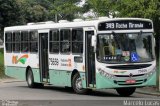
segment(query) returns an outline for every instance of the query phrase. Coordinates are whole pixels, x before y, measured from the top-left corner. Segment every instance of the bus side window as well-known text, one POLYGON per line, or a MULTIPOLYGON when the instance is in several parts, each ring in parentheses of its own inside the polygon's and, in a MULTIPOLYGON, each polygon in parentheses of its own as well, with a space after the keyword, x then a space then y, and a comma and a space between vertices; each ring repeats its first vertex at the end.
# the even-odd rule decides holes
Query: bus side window
POLYGON ((71 35, 70 31, 71 33, 70 29, 62 29, 60 32, 60 49, 61 53, 69 53, 71 50, 71 42, 69 41, 71 41, 70 37, 71 39, 71 35))
POLYGON ((6 45, 5 49, 6 47, 6 52, 12 52, 12 33, 10 32, 6 32, 5 35, 5 47, 6 45))
POLYGON ((30 34, 30 52, 34 52, 34 53, 38 52, 38 32, 36 31, 32 31, 28 34, 30 34))
POLYGON ((21 41, 20 36, 20 32, 13 32, 13 40, 12 38, 13 46, 13 52, 20 52, 20 39, 21 41))
POLYGON ((79 28, 75 29, 73 29, 72 32, 72 53, 83 53, 83 29, 79 28))
POLYGON ((49 44, 49 49, 50 47, 49 51, 52 53, 59 53, 59 31, 57 30, 52 30, 50 31, 49 44))
POLYGON ((29 38, 28 31, 24 31, 22 32, 21 33, 21 52, 28 52, 29 50, 29 43, 28 42, 29 38))

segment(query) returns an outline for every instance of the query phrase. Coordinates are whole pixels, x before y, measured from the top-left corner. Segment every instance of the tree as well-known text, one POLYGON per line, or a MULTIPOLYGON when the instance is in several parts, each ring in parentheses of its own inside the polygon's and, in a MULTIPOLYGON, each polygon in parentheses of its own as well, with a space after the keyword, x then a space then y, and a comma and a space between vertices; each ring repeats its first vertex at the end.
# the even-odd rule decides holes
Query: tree
POLYGON ((159 26, 160 28, 160 18, 159 20, 160 14, 160 4, 159 0, 133 0, 135 1, 131 0, 117 0, 114 7, 115 11, 118 11, 117 17, 131 17, 146 18, 153 20, 155 31, 155 35, 159 35, 160 33, 159 26))
POLYGON ((81 7, 79 7, 75 4, 81 0, 54 0, 53 4, 50 10, 50 16, 53 16, 51 17, 56 16, 58 17, 58 20, 63 19, 71 20, 75 18, 76 17, 76 13, 77 15, 79 11, 80 13, 81 7))
POLYGON ((93 9, 97 17, 102 16, 106 16, 113 15, 113 17, 133 17, 144 18, 148 18, 152 20, 153 20, 155 31, 155 35, 160 35, 160 29, 159 31, 160 25, 160 18, 159 20, 160 14, 160 1, 158 0, 87 0, 87 4, 89 5, 90 9, 93 9))
POLYGON ((48 20, 48 10, 47 10, 49 6, 46 6, 50 4, 45 0, 41 1, 43 0, 16 0, 17 3, 21 9, 21 17, 23 17, 23 24, 25 24, 29 22, 37 22, 44 21, 48 20))
POLYGON ((11 26, 21 23, 20 10, 19 6, 17 5, 15 0, 0 0, 0 37, 3 38, 3 31, 4 27, 11 26))
POLYGON ((112 12, 111 6, 112 8, 112 0, 87 0, 87 2, 91 9, 93 9, 94 13, 96 17, 104 16, 108 16, 109 18, 110 14, 111 10, 112 12))

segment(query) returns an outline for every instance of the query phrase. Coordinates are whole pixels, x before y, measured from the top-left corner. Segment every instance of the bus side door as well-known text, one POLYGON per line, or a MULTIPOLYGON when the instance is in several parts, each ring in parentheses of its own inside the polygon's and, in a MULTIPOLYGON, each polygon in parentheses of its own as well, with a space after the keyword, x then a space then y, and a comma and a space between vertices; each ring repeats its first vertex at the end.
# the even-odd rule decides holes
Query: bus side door
POLYGON ((43 82, 45 82, 43 81, 48 82, 49 72, 48 56, 48 38, 49 30, 42 30, 38 31, 39 33, 39 61, 40 71, 41 81, 43 82))
POLYGON ((87 83, 87 87, 94 87, 95 83, 96 83, 95 80, 95 56, 94 49, 91 44, 91 39, 95 32, 94 32, 94 28, 92 28, 93 30, 85 30, 85 65, 86 75, 87 83))

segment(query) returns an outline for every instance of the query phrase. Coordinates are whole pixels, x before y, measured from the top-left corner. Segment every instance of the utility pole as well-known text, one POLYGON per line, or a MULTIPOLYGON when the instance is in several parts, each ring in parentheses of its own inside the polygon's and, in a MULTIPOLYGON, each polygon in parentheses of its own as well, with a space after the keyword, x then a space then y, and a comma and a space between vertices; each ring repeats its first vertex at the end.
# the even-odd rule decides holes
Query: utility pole
POLYGON ((56 13, 55 15, 55 20, 56 24, 58 22, 58 18, 56 13))
MULTIPOLYGON (((157 82, 158 90, 159 92, 160 90, 160 37, 158 35, 157 39, 158 37, 158 65, 157 76, 157 80, 158 84, 157 82)), ((160 6, 160 1, 159 4, 160 6)), ((160 16, 159 19, 160 21, 160 16)))

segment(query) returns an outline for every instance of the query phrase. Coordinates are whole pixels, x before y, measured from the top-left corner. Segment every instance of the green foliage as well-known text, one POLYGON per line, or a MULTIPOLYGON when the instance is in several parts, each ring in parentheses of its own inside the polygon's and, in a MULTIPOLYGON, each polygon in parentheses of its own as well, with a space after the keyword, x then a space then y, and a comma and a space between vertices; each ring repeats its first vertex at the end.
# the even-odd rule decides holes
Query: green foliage
POLYGON ((44 0, 42 4, 39 3, 35 0, 16 0, 16 1, 18 5, 21 9, 20 11, 21 15, 21 17, 23 17, 22 21, 24 25, 25 24, 29 22, 36 22, 45 21, 49 18, 47 18, 48 13, 47 9, 42 5, 46 4, 44 2, 44 0))
POLYGON ((160 29, 159 31, 160 25, 160 18, 159 20, 160 14, 160 1, 158 0, 133 0, 135 1, 131 0, 120 0, 116 2, 115 7, 115 11, 119 11, 118 12, 117 16, 120 17, 133 17, 144 18, 148 18, 152 20, 153 20, 155 31, 156 35, 158 36, 160 33, 160 29))
POLYGON ((123 17, 125 16, 130 17, 137 17, 148 18, 152 18, 152 17, 156 12, 157 8, 157 4, 156 0, 133 0, 135 1, 131 0, 120 0, 122 1, 118 1, 116 4, 116 8, 117 6, 116 10, 120 12, 119 13, 118 16, 123 17))
POLYGON ((4 27, 9 26, 11 26, 16 25, 21 23, 20 10, 20 9, 15 0, 0 0, 0 37, 3 38, 2 35, 3 35, 3 31, 4 27))
MULTIPOLYGON (((50 20, 55 20, 55 15, 59 16, 58 17, 58 20, 62 19, 66 19, 71 20, 80 12, 81 12, 81 7, 76 6, 76 3, 80 1, 81 0, 0 0, 0 31, 3 32, 3 28, 8 26, 19 25, 25 24, 29 22, 38 22, 50 20)), ((3 35, 2 33, 1 35, 3 35)))
POLYGON ((19 15, 20 15, 20 11, 19 13, 20 8, 18 8, 18 5, 17 5, 15 0, 0 0, 0 9, 1 13, 0 18, 1 28, 9 25, 14 25, 16 23, 17 24, 21 22, 17 20, 21 19, 20 18, 19 15))
POLYGON ((57 15, 58 19, 58 20, 63 19, 71 20, 75 18, 76 15, 74 14, 79 14, 77 13, 81 11, 81 8, 77 6, 76 7, 76 3, 80 0, 54 0, 54 2, 51 8, 50 13, 50 17, 52 15, 53 16, 57 15))
POLYGON ((88 6, 89 4, 90 9, 93 9, 97 17, 98 16, 106 16, 113 15, 113 17, 131 17, 144 18, 148 18, 152 20, 153 20, 155 31, 155 33, 157 36, 160 35, 160 5, 160 1, 158 0, 87 0, 88 6))
POLYGON ((4 60, 3 49, 0 49, 0 78, 4 77, 4 60))
POLYGON ((87 0, 87 2, 91 9, 93 9, 95 16, 99 17, 100 16, 109 16, 112 12, 113 8, 112 10, 113 2, 113 0, 87 0))

